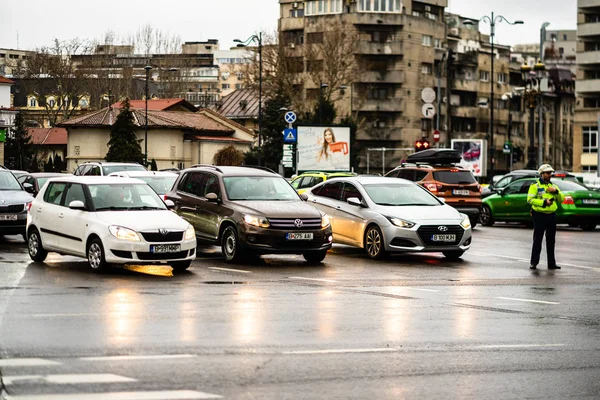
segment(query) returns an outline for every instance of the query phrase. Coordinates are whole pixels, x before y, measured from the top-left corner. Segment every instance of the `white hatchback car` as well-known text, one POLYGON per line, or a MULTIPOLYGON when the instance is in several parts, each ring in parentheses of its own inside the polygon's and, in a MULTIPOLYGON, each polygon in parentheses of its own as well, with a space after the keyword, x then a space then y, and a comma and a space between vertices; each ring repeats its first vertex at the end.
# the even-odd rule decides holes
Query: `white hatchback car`
POLYGON ((49 179, 31 205, 27 225, 28 246, 30 257, 37 262, 44 261, 49 251, 87 258, 92 269, 98 271, 105 269, 111 264, 152 263, 167 263, 176 271, 185 271, 196 257, 196 240, 194 228, 190 224, 168 209, 164 202, 145 182, 135 179, 124 179, 116 177, 69 177, 49 179))

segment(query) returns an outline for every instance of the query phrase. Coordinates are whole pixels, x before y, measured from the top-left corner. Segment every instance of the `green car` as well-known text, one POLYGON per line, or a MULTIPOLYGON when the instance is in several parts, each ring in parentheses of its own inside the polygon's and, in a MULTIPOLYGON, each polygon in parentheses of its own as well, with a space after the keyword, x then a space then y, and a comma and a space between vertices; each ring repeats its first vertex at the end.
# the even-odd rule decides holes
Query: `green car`
MULTIPOLYGON (((532 220, 530 214, 531 207, 527 202, 527 196, 530 185, 537 181, 533 178, 525 178, 512 182, 504 188, 498 189, 496 193, 484 199, 480 220, 483 226, 492 226, 496 221, 513 222, 520 222, 532 226, 532 220)), ((573 227, 579 227, 587 231, 594 230, 600 222, 600 192, 590 190, 585 186, 577 182, 562 180, 551 181, 562 191, 566 198, 564 203, 560 204, 556 213, 557 223, 566 224, 573 227)))

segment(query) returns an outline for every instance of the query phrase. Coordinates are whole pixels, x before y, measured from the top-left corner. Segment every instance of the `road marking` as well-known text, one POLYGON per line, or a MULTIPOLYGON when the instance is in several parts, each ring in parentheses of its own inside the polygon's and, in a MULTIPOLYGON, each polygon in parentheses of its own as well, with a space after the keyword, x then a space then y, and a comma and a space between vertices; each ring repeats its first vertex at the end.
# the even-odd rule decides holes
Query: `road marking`
POLYGON ((34 366, 43 366, 56 365, 60 365, 61 363, 53 361, 41 359, 41 358, 18 358, 14 359, 0 359, 0 367, 11 367, 34 366))
POLYGON ((18 383, 24 384, 29 383, 73 384, 111 383, 136 382, 135 379, 112 374, 64 374, 62 375, 34 375, 12 376, 4 376, 3 380, 6 385, 10 385, 18 383))
POLYGON ((49 394, 35 395, 11 396, 10 400, 181 400, 214 399, 219 399, 223 396, 202 392, 187 390, 177 390, 173 391, 120 392, 75 394, 61 394, 47 395, 49 394))
POLYGON ((191 354, 181 354, 177 355, 140 355, 118 356, 110 356, 88 357, 83 357, 79 360, 86 361, 120 361, 143 360, 148 360, 171 359, 178 359, 193 358, 198 356, 191 354))
POLYGON ((499 297, 495 297, 496 299, 509 300, 525 302, 529 302, 534 303, 545 304, 558 305, 561 303, 557 302, 543 301, 537 300, 523 299, 519 298, 499 297))
POLYGON ((512 345, 487 345, 473 346, 476 348, 491 348, 489 349, 498 348, 534 348, 555 347, 561 347, 565 345, 563 344, 516 344, 512 345))
POLYGON ((331 283, 335 283, 338 282, 334 280, 322 279, 311 278, 299 277, 289 277, 289 279, 299 280, 303 280, 314 281, 331 283))
POLYGON ((399 350, 395 348, 365 348, 363 349, 339 349, 317 350, 310 350, 288 351, 283 351, 282 354, 291 355, 296 355, 331 354, 356 353, 366 353, 389 352, 394 352, 399 350))
MULTIPOLYGON (((485 257, 490 256, 504 258, 514 260, 525 263, 529 263, 530 260, 520 257, 516 257, 497 254, 487 253, 482 253, 470 252, 467 254, 472 255, 485 257)), ((557 264, 576 268, 590 270, 597 271, 595 272, 600 272, 600 268, 580 265, 561 263, 557 264)))
POLYGON ((224 268, 216 267, 208 267, 209 270, 222 271, 228 272, 245 273, 252 273, 252 271, 243 270, 233 269, 224 268))
POLYGON ((405 287, 403 286, 399 288, 405 289, 417 291, 430 292, 439 292, 439 290, 427 289, 417 288, 409 287, 405 287))

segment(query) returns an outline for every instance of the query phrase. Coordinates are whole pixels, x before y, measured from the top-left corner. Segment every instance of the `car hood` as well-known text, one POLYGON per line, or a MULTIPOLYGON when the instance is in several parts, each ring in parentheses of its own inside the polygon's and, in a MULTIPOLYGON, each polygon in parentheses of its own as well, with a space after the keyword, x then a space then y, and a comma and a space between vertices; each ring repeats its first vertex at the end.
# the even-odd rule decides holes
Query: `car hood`
POLYGON ((24 203, 33 201, 34 197, 30 194, 22 190, 0 190, 0 206, 7 205, 24 203))
POLYGON ((253 214, 258 214, 270 218, 321 218, 321 213, 313 206, 304 201, 299 200, 297 201, 236 201, 235 203, 243 208, 241 212, 253 214))
POLYGON ((443 221, 460 223, 462 219, 459 212, 451 206, 445 205, 439 206, 377 206, 377 211, 388 217, 395 217, 420 224, 427 223, 434 220, 441 222, 443 221))
POLYGON ((137 231, 148 231, 157 230, 161 228, 175 230, 184 230, 188 228, 189 223, 184 220, 176 214, 171 211, 165 210, 148 210, 144 211, 102 211, 96 212, 97 218, 109 225, 119 225, 137 231))

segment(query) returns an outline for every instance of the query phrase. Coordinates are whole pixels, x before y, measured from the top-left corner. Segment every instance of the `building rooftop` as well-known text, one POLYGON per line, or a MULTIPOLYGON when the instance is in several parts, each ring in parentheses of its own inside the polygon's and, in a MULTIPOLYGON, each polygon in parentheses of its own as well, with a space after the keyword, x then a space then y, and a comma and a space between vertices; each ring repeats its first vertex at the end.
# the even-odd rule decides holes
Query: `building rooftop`
MULTIPOLYGON (((148 111, 175 111, 176 105, 187 109, 191 112, 195 112, 199 110, 192 104, 182 98, 173 98, 169 99, 148 99, 148 111)), ((145 109, 146 100, 130 100, 130 109, 145 109)), ((117 102, 112 105, 113 108, 121 109, 121 102, 117 102)))
POLYGON ((219 113, 220 114, 232 119, 258 119, 258 113, 259 95, 258 91, 251 89, 238 89, 228 95, 223 97, 218 103, 210 107, 210 109, 219 113))
POLYGON ((27 130, 32 140, 32 143, 38 145, 67 145, 67 130, 64 128, 28 128, 27 130))

